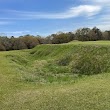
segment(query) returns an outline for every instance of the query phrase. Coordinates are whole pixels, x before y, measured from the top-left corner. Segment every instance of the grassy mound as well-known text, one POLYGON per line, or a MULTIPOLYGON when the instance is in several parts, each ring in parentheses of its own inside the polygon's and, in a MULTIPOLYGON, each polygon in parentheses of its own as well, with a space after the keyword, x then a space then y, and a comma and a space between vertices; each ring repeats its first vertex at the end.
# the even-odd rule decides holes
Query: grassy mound
MULTIPOLYGON (((35 49, 31 51, 32 56, 37 59, 43 59, 48 61, 50 66, 48 68, 52 66, 54 69, 55 67, 55 71, 59 73, 67 73, 83 75, 89 75, 96 74, 100 73, 109 72, 110 62, 110 46, 108 45, 85 45, 65 44, 66 45, 62 44, 64 45, 44 45, 36 47, 35 49), (61 70, 65 68, 69 68, 67 70, 63 71, 61 70), (58 69, 56 68, 60 68, 60 72, 58 69)), ((55 73, 54 71, 51 72, 55 73)), ((51 70, 51 69, 49 70, 50 72, 51 70)))
POLYGON ((10 62, 14 64, 14 66, 19 73, 22 77, 19 80, 27 82, 44 82, 42 83, 48 82, 52 83, 53 82, 58 82, 73 81, 73 82, 79 77, 77 76, 86 75, 91 75, 95 74, 104 73, 110 72, 110 45, 104 45, 105 43, 100 44, 98 41, 96 46, 95 42, 92 44, 88 42, 85 42, 85 44, 82 42, 74 42, 76 43, 71 43, 56 45, 40 45, 31 50, 29 50, 29 52, 21 54, 14 53, 6 55, 6 58, 11 61, 10 62), (26 53, 25 55, 23 54, 26 53))
POLYGON ((109 110, 110 108, 110 47, 109 42, 99 41, 101 42, 72 42, 67 44, 55 45, 40 45, 31 50, 10 51, 8 52, 0 52, 0 110, 57 110, 109 110), (98 74, 103 73, 105 74, 98 74))

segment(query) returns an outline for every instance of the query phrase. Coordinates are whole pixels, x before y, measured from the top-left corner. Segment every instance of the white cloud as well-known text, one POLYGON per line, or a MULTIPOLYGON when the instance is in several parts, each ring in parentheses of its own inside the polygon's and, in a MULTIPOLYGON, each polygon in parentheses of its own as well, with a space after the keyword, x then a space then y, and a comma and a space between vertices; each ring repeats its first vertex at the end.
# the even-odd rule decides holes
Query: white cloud
POLYGON ((8 10, 7 12, 12 14, 16 16, 18 17, 16 18, 11 18, 14 19, 65 19, 72 18, 80 16, 84 16, 88 17, 93 16, 100 12, 102 8, 100 6, 96 5, 81 5, 79 6, 70 8, 70 9, 64 12, 54 13, 47 13, 33 12, 20 11, 14 10, 8 10))
POLYGON ((96 17, 93 18, 93 20, 89 21, 88 26, 90 23, 91 28, 92 26, 96 26, 102 30, 110 29, 110 0, 83 0, 84 2, 84 4, 88 4, 89 5, 90 4, 95 6, 96 5, 100 6, 101 7, 102 7, 101 13, 96 17))
POLYGON ((100 6, 86 5, 79 5, 81 6, 71 8, 70 12, 73 14, 76 13, 76 15, 80 15, 81 14, 89 16, 91 16, 95 15, 100 12, 102 8, 100 6))

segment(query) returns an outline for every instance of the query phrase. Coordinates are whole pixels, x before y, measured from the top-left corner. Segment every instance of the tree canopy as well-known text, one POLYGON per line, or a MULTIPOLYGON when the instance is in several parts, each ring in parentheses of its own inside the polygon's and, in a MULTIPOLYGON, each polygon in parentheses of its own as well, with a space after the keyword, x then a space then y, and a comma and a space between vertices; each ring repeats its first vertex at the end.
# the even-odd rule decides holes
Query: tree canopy
POLYGON ((38 35, 36 36, 30 35, 26 35, 17 37, 17 38, 13 36, 9 38, 10 37, 4 36, 0 36, 0 51, 18 50, 23 49, 29 49, 33 48, 38 45, 43 44, 56 44, 67 43, 73 40, 85 41, 89 41, 106 40, 110 40, 110 30, 106 31, 102 31, 96 27, 95 27, 91 29, 89 28, 82 28, 78 29, 74 32, 69 32, 65 33, 63 32, 59 32, 55 34, 52 34, 46 37, 45 38, 38 35))

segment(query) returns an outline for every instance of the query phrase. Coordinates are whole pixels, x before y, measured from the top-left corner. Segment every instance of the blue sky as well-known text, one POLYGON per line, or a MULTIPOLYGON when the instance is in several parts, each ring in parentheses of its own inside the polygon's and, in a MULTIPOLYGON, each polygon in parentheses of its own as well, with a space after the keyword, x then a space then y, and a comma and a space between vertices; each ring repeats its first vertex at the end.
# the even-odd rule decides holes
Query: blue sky
POLYGON ((92 27, 96 26, 102 30, 110 30, 110 0, 0 0, 0 33, 1 35, 14 36, 18 36, 28 34, 39 35, 46 36, 50 34, 55 33, 59 31, 63 31, 66 32, 70 31, 74 31, 78 28, 84 27, 88 27, 92 28, 92 27))

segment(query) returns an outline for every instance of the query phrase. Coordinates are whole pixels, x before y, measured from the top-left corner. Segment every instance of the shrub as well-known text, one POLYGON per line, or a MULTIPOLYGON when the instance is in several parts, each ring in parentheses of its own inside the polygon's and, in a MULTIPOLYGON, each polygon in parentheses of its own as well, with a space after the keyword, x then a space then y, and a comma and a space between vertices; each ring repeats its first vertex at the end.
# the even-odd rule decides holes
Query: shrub
POLYGON ((6 49, 5 48, 1 43, 0 45, 0 51, 5 51, 6 49))
POLYGON ((65 56, 64 56, 57 61, 57 64, 60 66, 65 66, 69 65, 69 64, 71 61, 72 60, 71 55, 67 55, 65 56))
POLYGON ((109 64, 110 66, 109 61, 106 54, 104 55, 96 55, 86 54, 82 54, 84 55, 77 56, 75 60, 71 63, 71 69, 72 73, 83 75, 83 74, 86 75, 90 75, 97 74, 105 72, 107 72, 108 68, 109 70, 109 64))

